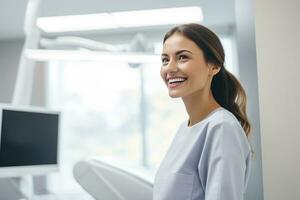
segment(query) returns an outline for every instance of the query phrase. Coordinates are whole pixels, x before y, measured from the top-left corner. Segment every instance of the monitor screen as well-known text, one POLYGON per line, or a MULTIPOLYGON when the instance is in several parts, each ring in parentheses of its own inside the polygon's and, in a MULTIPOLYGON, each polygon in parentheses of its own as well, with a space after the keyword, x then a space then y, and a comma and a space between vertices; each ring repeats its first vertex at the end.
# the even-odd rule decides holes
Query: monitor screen
POLYGON ((58 142, 59 120, 59 114, 57 113, 28 111, 2 108, 1 113, 2 117, 1 124, 0 163, 0 167, 34 166, 39 165, 56 165, 58 161, 58 142))

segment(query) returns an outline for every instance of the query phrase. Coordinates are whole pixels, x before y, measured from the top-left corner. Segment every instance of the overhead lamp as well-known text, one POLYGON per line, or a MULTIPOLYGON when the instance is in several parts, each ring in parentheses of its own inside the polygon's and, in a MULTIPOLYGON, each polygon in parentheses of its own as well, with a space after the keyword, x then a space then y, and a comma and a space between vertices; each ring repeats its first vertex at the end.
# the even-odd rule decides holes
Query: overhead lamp
POLYGON ((117 28, 117 26, 114 22, 110 15, 107 13, 102 13, 100 14, 76 15, 63 16, 43 17, 37 19, 37 26, 42 30, 46 32, 60 32, 81 31, 87 30, 106 29, 112 29, 117 28))
POLYGON ((193 22, 200 22, 203 20, 202 11, 200 7, 180 7, 176 8, 155 9, 147 10, 130 11, 120 12, 115 12, 110 14, 113 18, 119 27, 134 27, 151 26, 160 25, 177 24, 193 22))
POLYGON ((37 22, 37 26, 42 30, 46 32, 58 32, 81 31, 94 30, 113 29, 120 28, 137 27, 152 26, 174 24, 178 24, 196 22, 200 23, 203 19, 202 10, 200 7, 193 6, 195 7, 187 7, 167 8, 159 9, 143 10, 127 11, 107 13, 92 14, 78 15, 60 16, 44 17, 38 18, 37 22))

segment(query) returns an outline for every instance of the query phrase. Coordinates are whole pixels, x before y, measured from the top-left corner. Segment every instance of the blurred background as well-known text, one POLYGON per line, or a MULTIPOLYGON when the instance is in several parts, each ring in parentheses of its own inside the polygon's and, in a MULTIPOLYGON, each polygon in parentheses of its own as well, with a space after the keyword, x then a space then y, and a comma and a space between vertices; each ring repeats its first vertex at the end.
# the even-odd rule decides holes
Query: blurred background
MULTIPOLYGON (((88 156, 114 159, 125 164, 145 167, 155 173, 169 146, 180 123, 188 118, 180 99, 170 99, 159 74, 160 64, 157 60, 162 50, 162 41, 164 33, 177 23, 160 25, 140 25, 114 28, 53 32, 41 29, 37 37, 52 40, 58 37, 80 37, 109 45, 109 47, 133 52, 137 51, 154 56, 150 62, 131 63, 116 59, 86 59, 82 60, 75 56, 64 59, 49 58, 37 61, 33 69, 32 88, 28 104, 60 110, 62 114, 59 150, 60 171, 39 180, 53 193, 64 194, 85 193, 73 178, 72 170, 75 163, 88 156)), ((42 17, 91 14, 169 8, 187 7, 196 6, 201 8, 203 20, 196 21, 211 29, 220 37, 226 53, 226 62, 225 67, 240 79, 248 96, 248 113, 254 131, 250 139, 255 153, 250 181, 246 195, 247 200, 259 200, 264 198, 263 189, 263 169, 265 174, 265 188, 268 199, 276 199, 270 191, 276 188, 271 177, 278 175, 277 180, 283 184, 290 182, 279 176, 273 165, 276 159, 274 149, 281 148, 279 140, 271 140, 274 125, 281 119, 273 118, 279 112, 269 113, 279 105, 271 102, 278 94, 276 85, 270 86, 274 81, 279 84, 282 71, 278 71, 270 65, 277 63, 271 55, 266 54, 274 43, 274 49, 281 35, 277 32, 276 19, 284 20, 281 25, 285 24, 286 37, 294 30, 300 31, 290 24, 290 19, 297 16, 288 12, 287 10, 297 11, 298 2, 290 0, 281 4, 266 0, 260 1, 230 0, 161 0, 129 0, 125 1, 117 0, 104 1, 100 0, 41 0, 38 16, 42 17), (263 167, 261 146, 266 147, 265 152, 266 163, 263 167), (261 136, 261 128, 264 128, 265 136, 261 136), (269 39, 269 34, 275 34, 274 39, 269 39), (278 9, 283 9, 279 17, 278 9), (261 68, 256 67, 261 61, 261 68), (271 175, 269 167, 274 170, 271 175), (260 97, 259 92, 263 93, 260 97)), ((22 49, 28 37, 24 32, 25 14, 28 1, 22 0, 0 0, 0 103, 12 103, 22 49)), ((281 128, 289 127, 290 140, 299 140, 293 125, 283 120, 281 128)), ((39 43, 35 48, 40 49, 52 48, 45 39, 43 44, 39 43)), ((291 186, 284 194, 290 194, 292 199, 298 196, 291 186)), ((294 60, 285 58, 291 61, 291 69, 296 70, 294 60)), ((91 52, 83 47, 75 48, 82 52, 91 52)), ((288 149, 285 155, 293 156, 288 149)), ((292 52, 300 52, 295 46, 292 52)), ((291 94, 290 99, 295 99, 293 95, 300 94, 291 94)), ((75 47, 69 44, 68 48, 72 49, 75 47)), ((289 104, 284 99, 282 104, 289 104)), ((300 166, 297 161, 293 166, 300 166)), ((284 92, 286 86, 281 86, 284 92)), ((292 49, 294 43, 290 42, 292 49)), ((284 169, 288 170, 288 164, 284 169)))

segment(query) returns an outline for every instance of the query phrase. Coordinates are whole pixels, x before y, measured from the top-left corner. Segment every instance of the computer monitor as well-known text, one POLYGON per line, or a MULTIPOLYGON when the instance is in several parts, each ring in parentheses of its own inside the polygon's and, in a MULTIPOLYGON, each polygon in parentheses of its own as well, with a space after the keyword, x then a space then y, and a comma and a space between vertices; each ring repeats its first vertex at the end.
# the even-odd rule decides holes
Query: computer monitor
POLYGON ((59 124, 60 112, 54 111, 36 107, 17 107, 9 105, 0 104, 0 173, 0 177, 17 177, 25 175, 41 175, 58 170, 58 150, 59 128, 59 124))

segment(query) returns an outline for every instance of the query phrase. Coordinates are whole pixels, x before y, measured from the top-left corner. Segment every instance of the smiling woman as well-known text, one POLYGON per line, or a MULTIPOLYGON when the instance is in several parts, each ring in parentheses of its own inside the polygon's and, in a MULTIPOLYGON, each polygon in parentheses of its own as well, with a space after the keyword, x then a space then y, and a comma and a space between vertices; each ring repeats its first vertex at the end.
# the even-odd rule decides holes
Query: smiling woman
POLYGON ((167 86, 170 98, 180 97, 184 102, 189 119, 181 124, 164 159, 157 172, 155 179, 153 196, 155 200, 236 200, 242 200, 250 174, 251 148, 247 137, 250 131, 250 127, 245 110, 246 102, 246 95, 238 80, 229 72, 224 67, 225 54, 219 38, 210 30, 200 24, 185 24, 171 29, 165 36, 163 46, 161 76, 167 86))

